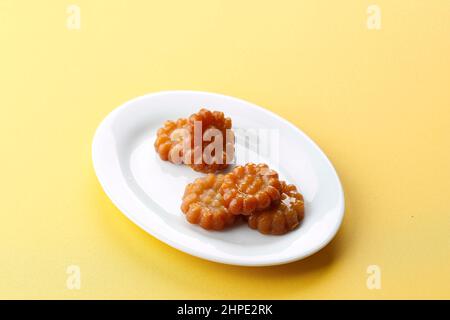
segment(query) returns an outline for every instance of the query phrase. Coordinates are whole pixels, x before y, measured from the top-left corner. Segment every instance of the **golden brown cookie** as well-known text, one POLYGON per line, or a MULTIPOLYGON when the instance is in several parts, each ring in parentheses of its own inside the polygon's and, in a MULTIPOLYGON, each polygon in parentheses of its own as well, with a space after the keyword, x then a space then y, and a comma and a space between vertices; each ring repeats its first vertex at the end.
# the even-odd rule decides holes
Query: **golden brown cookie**
POLYGON ((265 164, 256 164, 250 163, 243 166, 236 166, 233 171, 225 175, 223 183, 219 190, 223 197, 225 202, 225 206, 228 208, 229 212, 236 215, 240 214, 249 215, 256 211, 266 209, 274 202, 280 199, 281 185, 276 171, 272 170, 265 164))
POLYGON ((231 129, 232 123, 230 118, 224 116, 223 112, 201 109, 200 111, 192 115, 187 119, 182 118, 175 121, 170 120, 165 122, 164 126, 157 131, 157 137, 154 146, 160 157, 163 160, 178 164, 184 163, 188 165, 196 171, 207 173, 212 173, 227 168, 234 158, 234 134, 231 129))
POLYGON ((203 108, 198 112, 190 116, 189 119, 191 134, 193 134, 192 145, 189 155, 185 155, 190 161, 189 165, 196 171, 206 173, 210 173, 225 169, 232 161, 234 157, 234 135, 231 129, 232 125, 231 119, 224 116, 223 112, 215 111, 211 111, 203 108))
POLYGON ((188 148, 184 148, 184 143, 187 142, 189 148, 190 144, 190 140, 186 141, 186 139, 190 139, 191 130, 191 126, 188 119, 181 118, 176 121, 167 120, 164 124, 164 126, 157 131, 157 137, 154 146, 159 155, 162 160, 169 161, 174 163, 179 164, 183 163, 183 157, 185 156, 183 150, 188 148))
POLYGON ((225 208, 223 197, 218 191, 223 182, 224 176, 220 174, 219 175, 209 174, 207 176, 197 179, 192 183, 188 184, 185 189, 181 209, 185 214, 188 221, 193 224, 198 224, 206 230, 221 230, 233 224, 237 217, 233 215, 225 208))
POLYGON ((296 186, 287 184, 285 182, 281 182, 281 197, 278 204, 273 204, 270 208, 263 211, 254 213, 248 217, 248 224, 250 228, 256 229, 262 233, 265 234, 279 235, 284 234, 296 228, 304 217, 304 200, 302 195, 298 192, 296 186))

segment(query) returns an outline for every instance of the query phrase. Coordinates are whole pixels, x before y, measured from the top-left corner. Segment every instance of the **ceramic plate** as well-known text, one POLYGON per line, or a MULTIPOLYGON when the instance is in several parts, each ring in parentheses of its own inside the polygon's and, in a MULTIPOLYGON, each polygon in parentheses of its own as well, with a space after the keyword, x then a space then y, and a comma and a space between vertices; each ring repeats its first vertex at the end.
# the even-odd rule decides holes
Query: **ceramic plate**
POLYGON ((250 266, 261 266, 281 264, 301 259, 318 251, 331 241, 341 224, 344 211, 344 198, 341 184, 334 168, 320 148, 304 133, 292 124, 273 113, 254 104, 236 98, 212 93, 187 91, 168 91, 143 96, 132 100, 112 111, 102 122, 96 132, 92 147, 92 155, 95 171, 104 190, 114 204, 132 221, 148 233, 171 246, 194 256, 221 263, 250 266), (181 198, 186 184, 203 175, 185 166, 173 164, 160 160, 153 146, 157 130, 165 120, 186 117, 198 111, 201 107, 222 111, 232 119, 236 135, 236 164, 244 164, 248 162, 265 163, 279 172, 281 178, 296 185, 305 198, 305 217, 299 228, 283 236, 267 236, 247 227, 244 222, 224 231, 206 231, 196 225, 189 224, 180 210, 181 198))

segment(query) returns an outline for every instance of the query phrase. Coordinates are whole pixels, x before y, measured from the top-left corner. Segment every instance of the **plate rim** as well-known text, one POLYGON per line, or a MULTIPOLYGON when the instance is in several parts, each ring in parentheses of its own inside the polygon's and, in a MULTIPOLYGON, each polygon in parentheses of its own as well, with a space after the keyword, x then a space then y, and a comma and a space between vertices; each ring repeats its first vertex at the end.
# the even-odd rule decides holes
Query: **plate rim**
POLYGON ((148 93, 128 100, 112 110, 104 117, 96 129, 92 140, 91 149, 91 157, 95 174, 103 190, 111 201, 122 214, 147 233, 162 242, 178 250, 196 257, 206 260, 224 264, 241 266, 254 267, 268 266, 285 264, 304 259, 320 251, 332 241, 341 227, 344 218, 345 208, 345 201, 344 192, 341 181, 333 164, 318 144, 298 127, 286 119, 275 113, 256 104, 243 99, 219 93, 194 90, 164 90, 162 91, 148 93), (324 240, 316 246, 298 255, 293 255, 283 259, 266 259, 260 262, 246 261, 241 261, 237 258, 233 259, 217 257, 209 254, 203 255, 192 250, 189 246, 185 246, 181 243, 174 241, 155 230, 150 228, 144 224, 135 219, 133 214, 129 214, 127 209, 122 206, 119 201, 112 196, 110 191, 106 184, 100 176, 98 168, 100 164, 97 156, 97 151, 95 148, 101 138, 102 132, 106 126, 120 110, 125 109, 134 102, 158 95, 167 95, 170 94, 195 94, 208 95, 243 102, 252 108, 264 113, 269 117, 273 117, 293 129, 310 143, 314 148, 329 165, 338 184, 338 198, 340 205, 338 209, 338 219, 332 230, 324 240))

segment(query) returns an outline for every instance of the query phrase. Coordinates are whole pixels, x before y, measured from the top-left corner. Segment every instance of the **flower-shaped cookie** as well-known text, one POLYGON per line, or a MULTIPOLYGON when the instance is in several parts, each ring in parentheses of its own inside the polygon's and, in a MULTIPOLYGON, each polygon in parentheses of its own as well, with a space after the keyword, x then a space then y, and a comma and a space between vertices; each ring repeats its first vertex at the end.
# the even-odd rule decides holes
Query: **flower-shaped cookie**
POLYGON ((210 111, 206 109, 201 109, 200 111, 192 115, 187 119, 182 118, 175 121, 170 120, 165 122, 164 126, 157 131, 157 136, 154 146, 159 155, 162 160, 169 161, 176 164, 184 164, 188 165, 196 171, 207 173, 211 173, 225 169, 234 158, 234 134, 231 129, 232 123, 230 118, 224 116, 223 112, 215 111, 210 111))
POLYGON ((279 235, 284 234, 296 228, 300 223, 304 216, 304 200, 302 195, 298 192, 296 186, 287 184, 285 182, 281 182, 281 196, 279 204, 275 204, 265 210, 260 212, 256 212, 249 216, 248 221, 249 227, 256 229, 262 233, 265 234, 279 235))
POLYGON ((188 184, 185 189, 181 209, 185 214, 188 221, 193 224, 198 224, 205 229, 210 230, 221 230, 233 224, 236 220, 236 216, 230 213, 224 205, 224 201, 222 196, 218 191, 223 182, 224 176, 220 174, 219 175, 209 174, 207 176, 197 179, 192 183, 188 184))
POLYGON ((230 118, 224 116, 223 112, 215 111, 211 111, 204 108, 189 117, 189 122, 191 126, 191 134, 193 135, 192 144, 192 148, 189 155, 185 156, 190 160, 189 165, 196 171, 206 173, 210 173, 225 169, 232 161, 234 157, 234 144, 235 140, 233 131, 231 130, 232 122, 230 118))
POLYGON ((274 202, 280 199, 281 185, 276 171, 270 169, 266 164, 256 164, 250 163, 243 166, 236 166, 233 171, 225 175, 223 183, 219 190, 222 195, 229 212, 236 215, 240 214, 249 215, 256 211, 260 211, 269 207, 274 202))

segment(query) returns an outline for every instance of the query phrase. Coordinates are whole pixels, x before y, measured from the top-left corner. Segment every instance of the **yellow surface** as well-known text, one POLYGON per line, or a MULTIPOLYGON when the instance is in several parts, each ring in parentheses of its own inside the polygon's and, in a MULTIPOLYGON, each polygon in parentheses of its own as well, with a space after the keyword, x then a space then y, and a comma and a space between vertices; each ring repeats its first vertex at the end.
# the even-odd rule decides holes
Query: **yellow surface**
POLYGON ((336 298, 450 298, 450 0, 432 0, 376 1, 381 10, 381 30, 369 30, 366 25, 368 1, 213 1, 34 1, 0 0, 0 129, 1 149, 0 298, 285 298, 289 299, 336 298), (92 137, 99 122, 115 107, 132 98, 146 93, 172 89, 204 90, 232 95, 260 104, 293 122, 313 138, 332 160, 342 180, 346 197, 346 213, 343 225, 334 241, 322 251, 306 260, 279 267, 251 268, 227 266, 201 260, 173 249, 142 231, 119 212, 104 194, 93 172, 90 149, 92 137), (81 8, 81 30, 70 30, 66 27, 67 7, 72 2, 81 8), (378 265, 381 269, 381 290, 369 290, 366 286, 368 265, 378 265), (81 269, 81 290, 68 290, 66 268, 75 264, 81 269))

